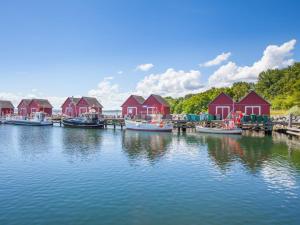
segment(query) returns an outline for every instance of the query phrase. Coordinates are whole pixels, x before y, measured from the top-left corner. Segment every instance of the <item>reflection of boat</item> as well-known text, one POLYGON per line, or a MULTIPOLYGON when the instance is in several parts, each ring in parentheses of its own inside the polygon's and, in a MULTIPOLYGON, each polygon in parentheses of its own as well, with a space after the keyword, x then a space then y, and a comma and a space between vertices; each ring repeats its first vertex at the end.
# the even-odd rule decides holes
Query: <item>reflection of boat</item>
POLYGON ((82 128, 103 128, 104 126, 104 120, 100 118, 98 113, 86 113, 79 116, 81 117, 63 119, 63 121, 62 122, 65 127, 82 128))
POLYGON ((53 122, 48 120, 46 117, 46 114, 43 112, 36 112, 31 120, 26 117, 8 117, 4 122, 3 120, 4 124, 20 125, 33 126, 46 126, 53 125, 53 122))
POLYGON ((126 129, 131 130, 150 131, 170 132, 171 132, 173 128, 173 124, 163 121, 157 122, 159 121, 139 121, 129 120, 125 120, 125 123, 126 129))
POLYGON ((206 127, 196 126, 196 131, 203 133, 207 133, 222 134, 242 134, 242 129, 238 128, 227 129, 221 128, 210 128, 206 127))

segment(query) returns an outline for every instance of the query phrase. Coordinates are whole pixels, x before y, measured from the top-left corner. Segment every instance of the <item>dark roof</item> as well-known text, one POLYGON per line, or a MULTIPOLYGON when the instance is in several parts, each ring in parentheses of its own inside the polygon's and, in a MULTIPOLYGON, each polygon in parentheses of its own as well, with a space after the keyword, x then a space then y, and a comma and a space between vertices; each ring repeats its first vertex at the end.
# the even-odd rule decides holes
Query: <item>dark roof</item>
POLYGON ((142 96, 135 95, 131 95, 132 97, 136 99, 136 100, 139 104, 143 104, 145 100, 142 96))
POLYGON ((11 102, 11 101, 4 100, 0 100, 0 108, 8 108, 13 109, 14 107, 12 103, 11 102))
POLYGON ((252 93, 256 94, 256 95, 268 104, 271 105, 271 103, 269 102, 260 95, 258 94, 253 90, 250 91, 250 92, 240 99, 238 103, 239 103, 247 97, 252 93))
POLYGON ((18 105, 17 107, 19 108, 20 104, 23 102, 27 105, 29 105, 32 100, 33 99, 22 99, 18 105))
POLYGON ((149 97, 153 96, 158 102, 165 106, 169 106, 169 104, 163 97, 159 95, 151 94, 149 97))
POLYGON ((208 105, 212 104, 218 97, 219 99, 219 96, 224 95, 229 98, 232 102, 236 103, 232 98, 232 97, 227 94, 223 92, 220 93, 220 94, 215 97, 212 101, 208 103, 208 105))
POLYGON ((53 108, 53 107, 47 99, 32 99, 32 101, 36 101, 40 106, 40 107, 45 108, 53 108))
POLYGON ((96 98, 92 97, 82 97, 82 99, 83 99, 90 105, 88 106, 100 107, 98 108, 103 108, 103 107, 96 98))
POLYGON ((69 97, 70 100, 76 104, 80 101, 81 98, 69 97))

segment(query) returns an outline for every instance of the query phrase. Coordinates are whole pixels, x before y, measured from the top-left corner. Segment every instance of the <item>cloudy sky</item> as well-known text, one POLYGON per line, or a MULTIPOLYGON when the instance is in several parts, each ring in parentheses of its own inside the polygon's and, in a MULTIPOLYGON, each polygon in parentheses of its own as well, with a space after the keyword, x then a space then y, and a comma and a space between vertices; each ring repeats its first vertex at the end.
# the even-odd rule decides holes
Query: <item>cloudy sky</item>
POLYGON ((296 1, 176 1, 140 0, 115 1, 85 0, 13 1, 0 1, 0 99, 10 99, 16 104, 22 97, 48 98, 57 109, 67 96, 96 96, 107 109, 118 109, 122 102, 132 93, 146 96, 152 93, 176 97, 198 92, 211 87, 229 86, 236 81, 256 81, 258 74, 267 69, 287 67, 300 59, 299 43, 300 39, 300 21, 298 15, 300 4, 296 1))

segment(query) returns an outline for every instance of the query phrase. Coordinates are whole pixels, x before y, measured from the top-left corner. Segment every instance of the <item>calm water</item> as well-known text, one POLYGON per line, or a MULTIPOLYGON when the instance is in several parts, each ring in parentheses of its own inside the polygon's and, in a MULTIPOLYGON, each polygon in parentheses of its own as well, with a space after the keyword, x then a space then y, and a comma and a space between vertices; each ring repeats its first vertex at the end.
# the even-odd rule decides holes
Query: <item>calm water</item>
POLYGON ((105 130, 88 130, 55 128, 23 127, 0 125, 0 224, 73 224, 153 224, 157 225, 196 224, 300 224, 300 145, 295 141, 288 140, 284 137, 217 136, 188 133, 184 135, 105 130))

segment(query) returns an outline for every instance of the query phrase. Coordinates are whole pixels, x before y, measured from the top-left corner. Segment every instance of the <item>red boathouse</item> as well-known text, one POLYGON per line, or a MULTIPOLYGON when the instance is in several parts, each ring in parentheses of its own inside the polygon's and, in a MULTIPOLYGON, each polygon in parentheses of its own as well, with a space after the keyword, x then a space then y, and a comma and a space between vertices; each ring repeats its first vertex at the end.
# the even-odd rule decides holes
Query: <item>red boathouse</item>
POLYGON ((62 114, 70 117, 77 117, 79 112, 77 110, 76 106, 80 100, 80 98, 68 97, 65 101, 61 107, 62 109, 62 114))
POLYGON ((165 116, 170 114, 170 107, 168 103, 164 98, 159 95, 156 95, 152 94, 144 101, 143 106, 143 112, 144 114, 146 110, 146 114, 161 114, 165 116))
POLYGON ((76 112, 80 115, 84 113, 91 112, 93 111, 102 114, 102 109, 103 107, 96 98, 92 97, 82 97, 78 102, 76 105, 76 112))
POLYGON ((128 115, 133 116, 135 116, 141 113, 143 109, 143 104, 145 100, 142 96, 135 95, 131 95, 122 105, 122 116, 128 115))
POLYGON ((13 104, 9 101, 4 100, 0 100, 0 116, 3 116, 10 115, 14 113, 14 108, 13 104))
POLYGON ((233 109, 235 104, 232 98, 228 95, 222 92, 212 101, 208 104, 208 113, 212 115, 220 115, 220 119, 225 119, 232 110, 233 112, 233 109))
POLYGON ((254 91, 252 91, 249 93, 238 102, 234 102, 234 101, 231 97, 224 93, 222 93, 216 97, 213 101, 209 103, 208 108, 208 113, 214 115, 219 115, 221 119, 225 119, 230 112, 235 112, 239 111, 245 114, 249 115, 253 114, 260 115, 270 115, 270 110, 271 104, 259 95, 254 91))
POLYGON ((252 91, 249 93, 244 97, 237 103, 236 104, 235 111, 240 111, 248 115, 254 114, 259 115, 270 115, 270 110, 271 104, 262 97, 255 92, 256 91, 252 91))
POLYGON ((52 109, 53 107, 48 100, 44 99, 22 99, 17 108, 18 108, 18 115, 23 116, 29 116, 33 113, 38 112, 44 112, 50 116, 52 115, 52 109))

